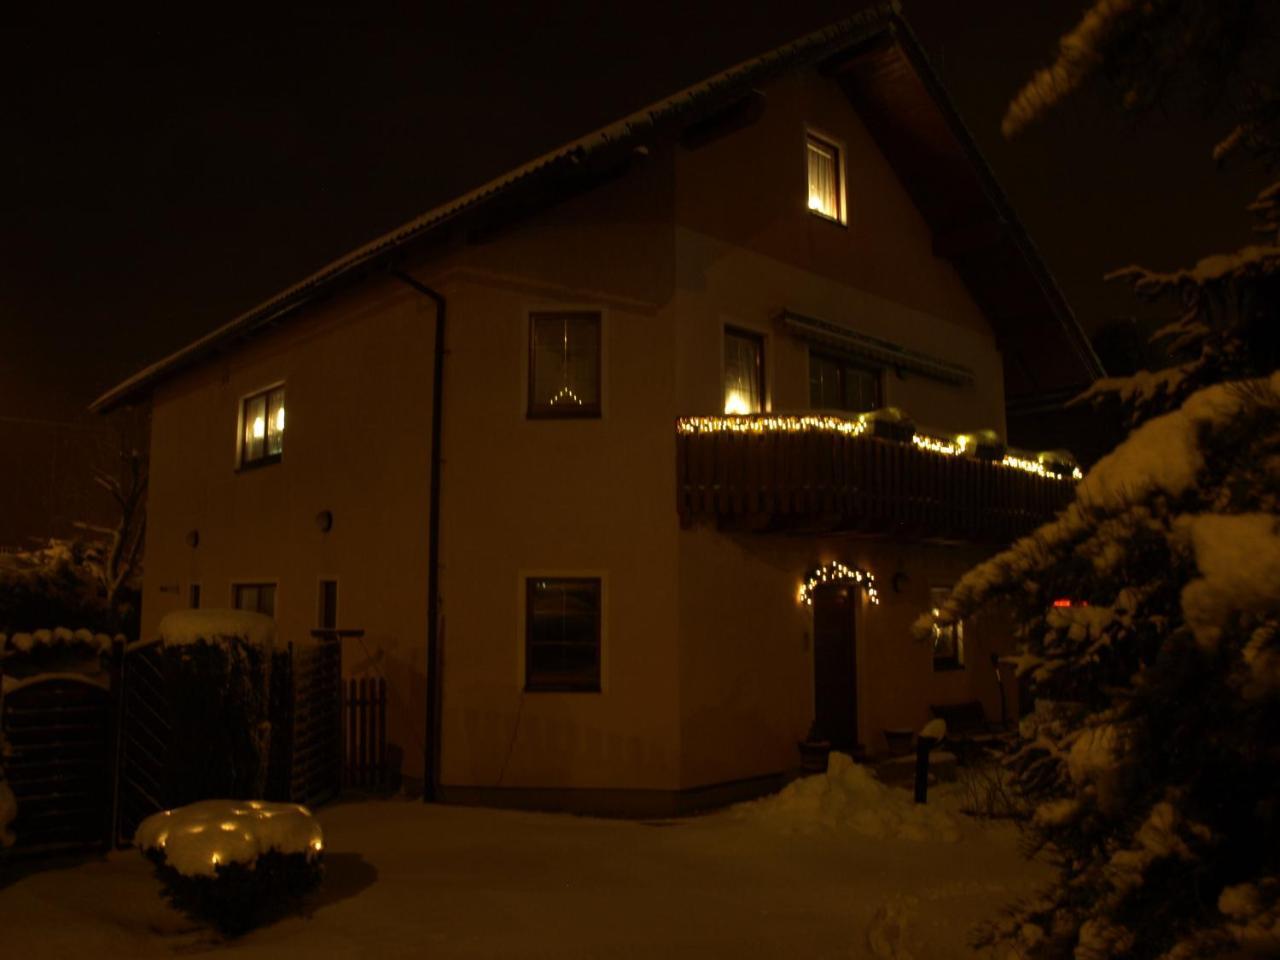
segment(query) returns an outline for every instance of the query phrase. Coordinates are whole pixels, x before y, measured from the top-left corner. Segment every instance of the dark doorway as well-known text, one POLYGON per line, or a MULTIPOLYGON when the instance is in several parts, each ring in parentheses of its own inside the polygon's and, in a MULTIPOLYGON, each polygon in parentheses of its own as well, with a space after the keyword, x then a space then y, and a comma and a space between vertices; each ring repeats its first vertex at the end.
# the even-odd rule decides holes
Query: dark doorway
POLYGON ((852 752, 858 743, 857 724, 855 638, 854 612, 857 594, 854 585, 836 583, 815 589, 813 605, 815 692, 815 717, 819 734, 831 743, 832 748, 844 752, 852 752))

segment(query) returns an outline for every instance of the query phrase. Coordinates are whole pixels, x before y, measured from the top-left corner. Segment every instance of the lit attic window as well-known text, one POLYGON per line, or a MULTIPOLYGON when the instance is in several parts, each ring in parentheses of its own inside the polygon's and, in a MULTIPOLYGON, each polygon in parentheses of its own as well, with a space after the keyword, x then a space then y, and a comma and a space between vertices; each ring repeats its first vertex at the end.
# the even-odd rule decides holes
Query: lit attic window
POLYGON ((839 222, 844 223, 842 169, 842 159, 840 149, 834 144, 810 133, 807 136, 808 207, 814 214, 839 222))

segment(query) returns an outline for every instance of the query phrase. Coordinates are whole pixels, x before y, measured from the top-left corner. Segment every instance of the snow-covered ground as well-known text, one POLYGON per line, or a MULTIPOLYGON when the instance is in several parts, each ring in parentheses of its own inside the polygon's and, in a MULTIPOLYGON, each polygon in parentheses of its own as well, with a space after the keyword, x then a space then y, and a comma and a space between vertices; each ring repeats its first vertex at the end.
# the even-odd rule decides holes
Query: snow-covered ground
POLYGON ((228 943, 174 911, 160 899, 150 864, 130 849, 79 866, 30 874, 0 888, 0 932, 6 957, 150 957, 207 952, 229 957, 465 957, 662 957, 823 957, 934 960, 975 956, 966 944, 969 927, 1049 877, 1048 867, 1020 858, 1014 828, 967 819, 958 813, 954 786, 933 791, 928 813, 912 810, 908 794, 841 769, 828 781, 804 780, 780 795, 701 817, 659 822, 616 821, 532 813, 438 806, 403 800, 335 804, 317 812, 325 834, 327 877, 295 915, 228 943))

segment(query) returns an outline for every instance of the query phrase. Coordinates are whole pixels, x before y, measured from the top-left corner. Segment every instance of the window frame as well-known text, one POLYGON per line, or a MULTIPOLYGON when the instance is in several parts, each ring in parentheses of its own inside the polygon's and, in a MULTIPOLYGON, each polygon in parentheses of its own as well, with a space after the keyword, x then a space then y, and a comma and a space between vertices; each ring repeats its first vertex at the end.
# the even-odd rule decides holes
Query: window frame
POLYGON ((534 309, 527 311, 527 348, 525 417, 530 420, 599 419, 603 416, 604 371, 603 355, 604 327, 604 312, 598 309, 580 308, 572 309, 534 309), (594 318, 597 330, 595 359, 597 382, 596 397, 593 404, 575 406, 554 406, 550 404, 539 404, 536 400, 536 345, 535 330, 537 320, 577 319, 594 318))
MULTIPOLYGON (((936 672, 945 672, 960 671, 966 669, 964 626, 965 621, 962 619, 945 628, 940 627, 935 623, 932 627, 933 632, 931 656, 932 670, 936 672), (937 649, 937 642, 944 629, 952 635, 951 653, 940 656, 937 649)), ((950 594, 953 586, 936 584, 929 587, 930 609, 937 609, 934 596, 939 593, 950 594)))
POLYGON ((885 404, 884 391, 884 368, 854 360, 835 352, 827 352, 809 347, 810 409, 831 409, 814 407, 812 395, 812 380, 813 364, 815 359, 835 364, 838 368, 839 392, 842 399, 846 396, 845 385, 847 368, 854 368, 874 375, 876 386, 876 403, 867 411, 852 411, 842 407, 836 409, 861 413, 883 408, 885 404))
MULTIPOLYGON (((271 587, 273 599, 272 604, 273 609, 271 614, 262 614, 276 619, 279 607, 279 582, 268 580, 233 580, 230 585, 231 601, 230 605, 233 610, 246 610, 246 608, 240 607, 238 601, 239 590, 246 588, 256 588, 260 590, 265 587, 271 587)), ((255 609, 246 612, 262 613, 261 609, 255 609)))
POLYGON ((846 171, 845 166, 846 147, 842 141, 807 125, 805 129, 804 144, 805 207, 808 212, 822 220, 847 227, 846 171), (837 215, 833 217, 809 204, 810 189, 809 174, 809 152, 811 144, 816 144, 833 152, 836 183, 836 192, 837 215))
POLYGON ((201 583, 197 581, 193 581, 188 584, 188 609, 201 609, 202 589, 201 583))
POLYGON ((262 399, 264 407, 264 421, 269 409, 271 396, 277 392, 281 393, 281 407, 288 407, 285 398, 285 383, 281 381, 265 388, 242 396, 239 405, 237 440, 238 457, 237 458, 237 470, 250 470, 282 462, 284 441, 282 436, 280 452, 272 454, 267 453, 267 432, 269 428, 264 423, 263 452, 261 456, 250 459, 248 455, 248 445, 246 441, 246 431, 248 427, 248 407, 254 401, 262 399))
POLYGON ((318 577, 317 584, 317 601, 316 620, 317 628, 321 630, 338 630, 338 612, 340 608, 340 591, 339 578, 335 576, 318 577), (333 624, 325 624, 326 604, 326 586, 332 584, 332 603, 333 624))
POLYGON ((757 353, 756 373, 758 381, 759 409, 746 415, 767 413, 770 409, 768 393, 767 360, 767 352, 768 336, 763 332, 732 324, 726 323, 722 325, 720 344, 720 396, 719 411, 728 415, 724 408, 727 389, 727 376, 726 351, 728 339, 732 337, 754 341, 758 348, 757 353))
POLYGON ((604 655, 606 599, 605 577, 598 574, 538 573, 526 573, 522 575, 523 585, 522 690, 528 693, 603 693, 605 665, 604 655), (538 681, 534 673, 531 652, 534 626, 533 605, 535 585, 538 581, 559 583, 594 584, 597 601, 595 619, 595 674, 593 682, 538 681))

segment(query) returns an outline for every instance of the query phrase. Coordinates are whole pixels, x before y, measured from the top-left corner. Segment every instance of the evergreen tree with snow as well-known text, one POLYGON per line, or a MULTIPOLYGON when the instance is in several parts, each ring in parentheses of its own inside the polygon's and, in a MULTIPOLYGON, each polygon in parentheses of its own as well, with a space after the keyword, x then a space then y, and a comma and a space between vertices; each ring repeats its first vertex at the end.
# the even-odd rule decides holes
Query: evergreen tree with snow
MULTIPOLYGON (((1015 957, 1086 960, 1280 955, 1280 558, 1280 216, 1279 182, 1264 190, 1254 205, 1261 241, 1168 274, 1131 267, 1119 272, 1141 296, 1177 298, 1182 311, 1159 333, 1175 362, 1163 370, 1098 383, 1090 397, 1115 396, 1129 405, 1135 427, 1127 440, 1091 470, 1060 517, 962 577, 938 618, 946 624, 999 602, 1015 608, 1019 624, 1018 673, 1030 676, 1036 701, 1008 761, 1032 809, 1027 840, 1059 866, 1059 880, 1041 895, 1019 903, 984 935, 1015 957)), ((1062 43, 1058 58, 1017 94, 1005 119, 1005 133, 1014 134, 1076 88, 1096 80, 1117 90, 1121 108, 1136 113, 1198 97, 1231 119, 1214 159, 1243 151, 1280 170, 1280 4, 1242 0, 1097 0, 1062 43)), ((923 640, 935 618, 926 615, 915 626, 923 640)))

